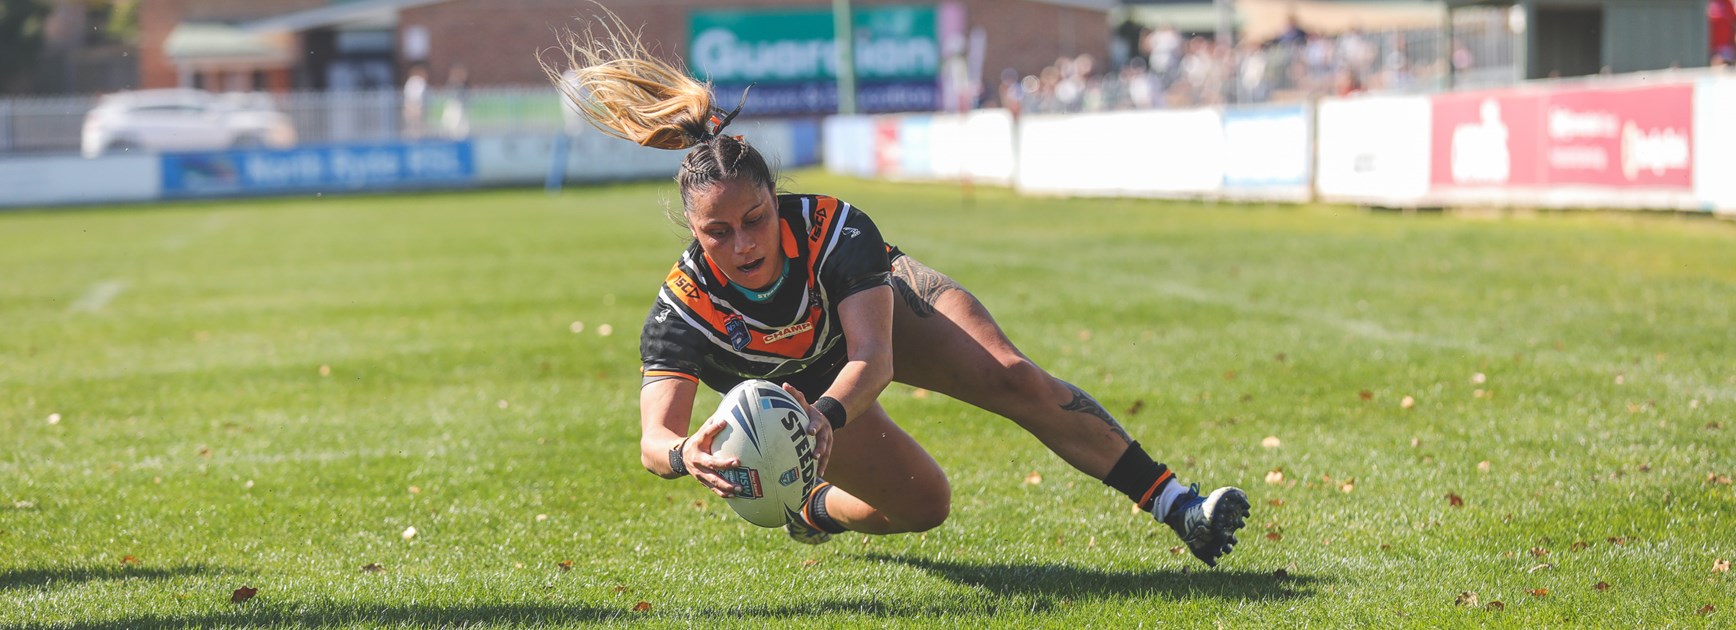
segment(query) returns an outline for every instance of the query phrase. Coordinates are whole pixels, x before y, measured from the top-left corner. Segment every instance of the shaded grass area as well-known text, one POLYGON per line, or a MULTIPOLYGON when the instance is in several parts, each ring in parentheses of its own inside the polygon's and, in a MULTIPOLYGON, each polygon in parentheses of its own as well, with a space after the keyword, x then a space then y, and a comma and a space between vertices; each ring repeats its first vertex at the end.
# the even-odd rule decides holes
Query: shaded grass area
POLYGON ((1189 481, 1249 489, 1256 511, 1236 553, 1209 571, 1108 489, 1068 468, 1013 424, 940 396, 894 384, 882 403, 946 467, 955 492, 951 521, 925 535, 848 537, 811 549, 747 524, 690 482, 660 482, 637 464, 637 334, 659 280, 685 241, 660 215, 672 192, 658 185, 603 187, 551 197, 532 191, 226 202, 0 215, 0 453, 0 627, 135 628, 775 624, 1077 626, 1722 625, 1736 612, 1736 583, 1716 563, 1736 558, 1736 498, 1727 479, 1736 473, 1736 227, 1717 222, 1588 213, 1494 220, 1373 214, 1342 208, 1016 198, 1002 190, 877 184, 801 172, 798 187, 835 194, 868 209, 890 241, 970 288, 1034 360, 1095 394, 1151 452, 1189 481), (260 591, 239 605, 229 599, 243 585, 260 591))

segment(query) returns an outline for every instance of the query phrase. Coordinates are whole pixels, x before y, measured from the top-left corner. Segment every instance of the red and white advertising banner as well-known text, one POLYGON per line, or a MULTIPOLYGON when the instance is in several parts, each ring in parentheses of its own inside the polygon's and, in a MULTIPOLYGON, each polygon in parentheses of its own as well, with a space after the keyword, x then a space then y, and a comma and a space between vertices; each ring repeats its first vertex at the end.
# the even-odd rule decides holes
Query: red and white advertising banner
POLYGON ((1432 133, 1434 151, 1431 168, 1431 190, 1442 198, 1527 203, 1555 206, 1625 206, 1674 207, 1691 202, 1693 186, 1693 84, 1676 84, 1625 88, 1507 91, 1446 94, 1434 98, 1432 133))

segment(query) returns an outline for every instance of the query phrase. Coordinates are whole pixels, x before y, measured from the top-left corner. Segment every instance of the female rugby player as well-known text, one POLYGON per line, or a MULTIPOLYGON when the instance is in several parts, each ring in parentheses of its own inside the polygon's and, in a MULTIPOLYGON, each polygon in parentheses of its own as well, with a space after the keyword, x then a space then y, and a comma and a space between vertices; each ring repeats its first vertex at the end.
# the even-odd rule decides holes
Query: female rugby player
POLYGON ((587 120, 603 132, 650 147, 687 151, 676 177, 683 206, 669 213, 694 237, 663 282, 642 329, 641 460, 646 469, 666 479, 689 475, 724 498, 737 491, 720 473, 738 462, 710 454, 711 442, 725 424, 716 416, 689 435, 698 386, 725 391, 747 378, 779 381, 806 408, 824 480, 808 496, 800 521, 785 525, 793 539, 814 544, 846 530, 877 534, 924 531, 942 524, 950 509, 950 484, 935 460, 891 419, 876 399, 892 380, 945 394, 1015 421, 1075 468, 1118 490, 1176 531, 1195 556, 1210 566, 1231 550, 1250 508, 1244 492, 1227 486, 1202 497, 1149 455, 1099 403, 1078 387, 1052 376, 1018 351, 978 299, 953 280, 887 243, 867 213, 839 199, 815 194, 780 194, 766 159, 744 139, 723 132, 737 112, 716 107, 708 87, 647 53, 636 35, 615 19, 602 36, 573 36, 563 43, 577 83, 559 79, 564 68, 544 66, 587 120))

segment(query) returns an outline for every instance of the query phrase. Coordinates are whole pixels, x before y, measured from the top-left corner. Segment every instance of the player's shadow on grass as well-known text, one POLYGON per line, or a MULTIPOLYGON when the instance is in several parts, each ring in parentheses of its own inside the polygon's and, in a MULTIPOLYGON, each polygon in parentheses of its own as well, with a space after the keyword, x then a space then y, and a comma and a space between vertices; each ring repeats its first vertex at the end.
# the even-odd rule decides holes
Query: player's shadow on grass
POLYGON ((84 566, 63 568, 0 570, 0 592, 19 589, 42 587, 55 588, 92 582, 134 580, 165 580, 183 577, 220 574, 225 573, 223 569, 201 565, 191 565, 161 568, 146 567, 106 566, 84 566))
POLYGON ((956 583, 980 588, 992 593, 1080 599, 1151 595, 1161 595, 1175 599, 1208 597, 1249 601, 1294 599, 1311 596, 1321 579, 1313 576, 1288 574, 1281 577, 1270 571, 1252 571, 1234 568, 1208 569, 1202 566, 1186 569, 1152 569, 1133 571, 1106 570, 1057 564, 967 563, 870 553, 866 559, 901 564, 920 569, 956 583))

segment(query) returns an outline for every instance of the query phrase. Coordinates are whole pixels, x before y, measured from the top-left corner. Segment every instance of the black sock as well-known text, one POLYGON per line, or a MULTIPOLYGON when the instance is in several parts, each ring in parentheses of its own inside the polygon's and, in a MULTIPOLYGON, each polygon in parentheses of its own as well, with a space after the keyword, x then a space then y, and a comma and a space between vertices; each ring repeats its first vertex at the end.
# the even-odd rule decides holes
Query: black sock
POLYGON ((1138 442, 1130 444, 1103 480, 1103 483, 1120 491, 1143 510, 1150 510, 1154 498, 1158 496, 1158 490, 1165 483, 1173 483, 1172 475, 1165 465, 1154 462, 1138 442))
POLYGON ((825 497, 833 487, 831 484, 826 484, 815 490, 804 508, 807 518, 811 524, 825 532, 836 534, 846 531, 846 528, 831 518, 825 507, 825 497))

